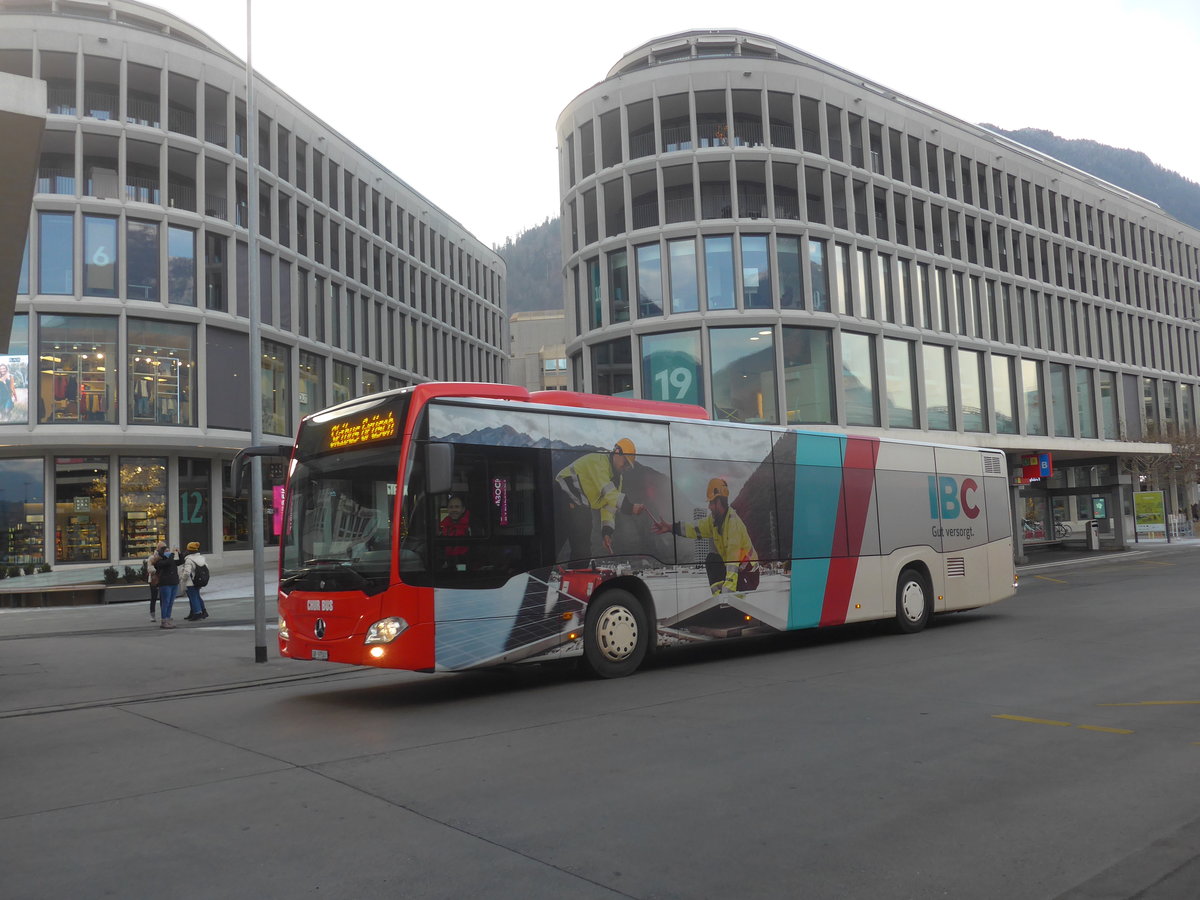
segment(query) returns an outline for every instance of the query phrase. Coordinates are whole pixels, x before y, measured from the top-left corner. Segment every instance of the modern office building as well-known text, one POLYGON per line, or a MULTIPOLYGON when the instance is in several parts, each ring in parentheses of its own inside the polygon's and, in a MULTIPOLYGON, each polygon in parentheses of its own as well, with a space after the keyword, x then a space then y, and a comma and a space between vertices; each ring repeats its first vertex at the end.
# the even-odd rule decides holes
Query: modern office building
MULTIPOLYGON (((573 99, 558 120, 568 351, 574 389, 703 404, 718 419, 852 431, 1003 448, 1012 470, 1018 539, 1051 541, 1095 518, 1106 541, 1130 540, 1133 478, 1122 463, 1129 453, 1165 453, 1172 428, 1195 432, 1197 415, 1200 234, 1141 197, 767 37, 738 31, 690 31, 646 43, 616 62, 605 78, 573 99), (1055 475, 1025 484, 1027 457, 1050 453, 1055 475)), ((1193 501, 1195 484, 1179 486, 1177 502, 1193 501)))
POLYGON ((508 383, 525 387, 531 391, 542 390, 565 390, 569 384, 565 348, 565 315, 563 309, 514 312, 509 318, 510 354, 508 383))
MULTIPOLYGON (((230 496, 230 459, 250 438, 252 403, 261 403, 264 434, 287 443, 300 417, 339 400, 431 379, 503 381, 507 356, 503 261, 454 219, 273 85, 255 77, 255 120, 248 124, 245 63, 189 24, 149 6, 123 0, 0 2, 0 71, 46 83, 48 111, 10 339, 0 362, 13 378, 0 398, 0 564, 121 562, 142 559, 158 537, 181 545, 193 539, 218 552, 249 547, 248 500, 230 496), (262 397, 250 397, 250 278, 260 288, 262 397), (255 208, 257 258, 251 260, 250 211, 255 208), (252 140, 256 180, 246 164, 252 140)), ((277 529, 283 465, 273 465, 265 475, 268 542, 277 529)))

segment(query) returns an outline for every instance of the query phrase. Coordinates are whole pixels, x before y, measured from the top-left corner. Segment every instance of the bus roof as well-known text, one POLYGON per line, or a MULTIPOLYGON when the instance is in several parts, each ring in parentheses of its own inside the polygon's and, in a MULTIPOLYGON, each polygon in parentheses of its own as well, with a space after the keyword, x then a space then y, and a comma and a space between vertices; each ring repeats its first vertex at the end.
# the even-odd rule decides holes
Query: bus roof
POLYGON ((554 406, 581 408, 599 411, 623 412, 670 417, 709 420, 709 415, 704 408, 697 405, 590 394, 580 392, 548 390, 531 392, 521 386, 467 382, 430 382, 420 384, 412 388, 414 400, 421 405, 430 400, 441 397, 472 398, 526 402, 554 406))

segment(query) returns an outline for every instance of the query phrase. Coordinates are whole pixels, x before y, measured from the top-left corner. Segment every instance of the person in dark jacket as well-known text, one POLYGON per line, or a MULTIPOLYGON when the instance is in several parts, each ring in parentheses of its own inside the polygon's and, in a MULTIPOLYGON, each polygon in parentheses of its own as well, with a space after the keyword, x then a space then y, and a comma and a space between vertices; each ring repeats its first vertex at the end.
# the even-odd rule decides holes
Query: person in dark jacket
POLYGON ((171 619, 173 606, 180 582, 180 578, 178 568, 181 563, 178 550, 169 551, 164 548, 159 554, 159 560, 154 564, 159 576, 160 628, 171 629, 176 627, 171 619))
POLYGON ((156 609, 159 599, 158 576, 156 565, 161 553, 167 549, 167 544, 160 541, 145 562, 145 566, 150 595, 150 622, 157 622, 156 609))

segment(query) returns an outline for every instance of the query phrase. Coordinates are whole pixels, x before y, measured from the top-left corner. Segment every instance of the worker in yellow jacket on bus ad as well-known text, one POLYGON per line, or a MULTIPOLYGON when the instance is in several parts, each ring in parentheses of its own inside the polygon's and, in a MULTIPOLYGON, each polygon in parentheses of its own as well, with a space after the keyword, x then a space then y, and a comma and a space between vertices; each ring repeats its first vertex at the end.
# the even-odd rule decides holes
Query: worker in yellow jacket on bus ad
POLYGON ((607 554, 612 554, 617 512, 639 516, 645 509, 644 504, 632 502, 623 490, 623 475, 636 464, 636 446, 627 438, 619 439, 611 451, 585 454, 561 470, 556 477, 556 483, 567 499, 568 519, 567 526, 571 560, 585 560, 593 556, 591 541, 593 509, 599 512, 603 547, 607 554))
POLYGON ((715 549, 706 558, 705 563, 709 583, 714 593, 725 591, 738 592, 753 590, 758 587, 760 576, 757 565, 758 557, 744 522, 730 504, 728 482, 721 477, 710 478, 706 491, 709 515, 695 523, 656 521, 651 529, 656 533, 672 532, 676 535, 692 539, 710 539, 715 549))

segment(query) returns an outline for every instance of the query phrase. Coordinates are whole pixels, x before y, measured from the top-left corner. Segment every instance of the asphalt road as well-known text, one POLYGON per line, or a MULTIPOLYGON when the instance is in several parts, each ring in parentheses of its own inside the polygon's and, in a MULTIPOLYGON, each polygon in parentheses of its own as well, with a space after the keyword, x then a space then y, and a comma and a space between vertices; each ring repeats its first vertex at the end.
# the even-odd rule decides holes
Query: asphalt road
POLYGON ((142 606, 16 611, 0 614, 0 890, 6 898, 88 897, 721 898, 1126 898, 1192 900, 1200 896, 1200 548, 1194 546, 1025 571, 1018 596, 992 608, 940 618, 921 635, 896 636, 865 626, 669 652, 634 677, 606 682, 581 680, 557 668, 531 668, 452 675, 420 675, 285 661, 255 664, 249 603, 235 599, 210 601, 211 619, 170 632, 151 627, 142 606))

